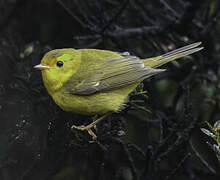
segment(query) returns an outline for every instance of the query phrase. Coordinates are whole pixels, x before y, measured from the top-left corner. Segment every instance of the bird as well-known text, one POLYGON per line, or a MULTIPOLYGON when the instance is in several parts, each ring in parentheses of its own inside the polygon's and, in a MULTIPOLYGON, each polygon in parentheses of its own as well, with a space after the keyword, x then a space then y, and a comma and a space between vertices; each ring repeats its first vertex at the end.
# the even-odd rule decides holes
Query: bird
POLYGON ((85 126, 84 125, 78 126, 73 125, 72 129, 85 130, 91 135, 93 140, 96 140, 97 136, 92 130, 92 128, 96 127, 96 124, 106 118, 110 114, 108 113, 118 112, 124 108, 129 99, 129 94, 145 79, 165 71, 167 69, 158 69, 158 67, 171 61, 198 52, 204 48, 199 46, 202 42, 197 42, 155 57, 146 58, 142 59, 127 52, 121 53, 108 50, 94 49, 77 49, 71 48, 55 49, 46 53, 41 60, 41 63, 33 67, 40 70, 41 69, 43 82, 49 94, 57 105, 63 110, 69 112, 97 117, 97 116, 101 116, 101 117, 93 119, 93 122, 85 126))

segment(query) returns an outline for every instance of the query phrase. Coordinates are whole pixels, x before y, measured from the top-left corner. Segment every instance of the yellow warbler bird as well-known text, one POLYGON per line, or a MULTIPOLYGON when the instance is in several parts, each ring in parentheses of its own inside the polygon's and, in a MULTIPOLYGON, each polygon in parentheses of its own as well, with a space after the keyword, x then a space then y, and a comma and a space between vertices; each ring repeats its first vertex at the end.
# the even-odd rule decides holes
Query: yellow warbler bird
MULTIPOLYGON (((141 59, 135 56, 132 56, 128 53, 119 53, 106 50, 90 49, 71 49, 73 48, 57 49, 53 50, 45 54, 41 61, 41 64, 34 66, 36 68, 41 70, 44 84, 48 92, 52 97, 56 104, 65 111, 68 111, 80 114, 89 115, 105 115, 110 112, 116 112, 123 108, 128 99, 128 95, 146 78, 164 71, 164 69, 155 69, 158 67, 166 63, 181 57, 186 56, 201 50, 204 47, 198 47, 202 42, 198 42, 172 51, 160 56, 151 58, 141 59)), ((87 126, 72 126, 75 128, 82 130, 87 130, 92 135, 94 140, 96 138, 95 134, 90 130, 94 125, 106 116, 103 116, 87 126)))

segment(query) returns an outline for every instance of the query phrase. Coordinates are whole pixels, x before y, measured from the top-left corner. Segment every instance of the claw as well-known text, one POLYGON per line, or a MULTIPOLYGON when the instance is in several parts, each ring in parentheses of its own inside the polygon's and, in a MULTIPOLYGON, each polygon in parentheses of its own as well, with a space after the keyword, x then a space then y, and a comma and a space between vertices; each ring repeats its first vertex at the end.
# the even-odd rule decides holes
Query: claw
MULTIPOLYGON (((93 119, 93 122, 85 126, 84 125, 78 126, 72 125, 71 129, 75 129, 83 131, 87 130, 86 131, 89 133, 90 137, 91 135, 94 142, 97 138, 96 134, 92 131, 92 127, 93 128, 96 130, 97 130, 96 128, 96 124, 106 118, 109 114, 106 114, 101 117, 97 119, 93 119)), ((97 117, 96 115, 95 117, 97 117)))

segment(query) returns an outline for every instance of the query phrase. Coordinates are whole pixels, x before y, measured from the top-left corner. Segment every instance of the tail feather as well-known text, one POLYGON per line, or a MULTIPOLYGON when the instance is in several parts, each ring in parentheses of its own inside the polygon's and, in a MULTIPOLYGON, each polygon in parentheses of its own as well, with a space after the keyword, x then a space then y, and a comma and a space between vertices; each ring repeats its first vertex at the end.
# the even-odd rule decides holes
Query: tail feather
POLYGON ((199 51, 203 49, 203 47, 198 47, 201 43, 202 42, 197 42, 183 47, 172 51, 160 56, 155 57, 151 58, 143 59, 142 60, 144 63, 146 67, 148 67, 155 68, 167 63, 176 59, 192 54, 199 51))

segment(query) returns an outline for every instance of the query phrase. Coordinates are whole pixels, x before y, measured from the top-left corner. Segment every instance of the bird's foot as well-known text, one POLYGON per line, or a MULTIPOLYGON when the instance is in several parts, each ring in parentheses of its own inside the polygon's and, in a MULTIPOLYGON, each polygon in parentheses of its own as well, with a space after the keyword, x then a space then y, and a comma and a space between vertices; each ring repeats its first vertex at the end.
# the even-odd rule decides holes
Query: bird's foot
MULTIPOLYGON (((97 120, 98 119, 98 115, 96 115, 92 117, 93 122, 97 120)), ((95 130, 96 132, 97 130, 97 128, 96 123, 93 127, 95 130)))
POLYGON ((75 129, 83 131, 87 131, 88 132, 90 136, 92 136, 93 141, 95 141, 97 138, 96 134, 92 131, 92 129, 93 127, 96 131, 96 124, 105 119, 108 115, 109 114, 106 114, 97 119, 93 118, 93 122, 85 126, 84 125, 78 126, 72 125, 71 129, 75 129))
POLYGON ((96 134, 92 131, 92 128, 94 128, 89 126, 93 123, 90 124, 86 126, 83 125, 79 126, 72 125, 71 129, 75 129, 83 131, 87 130, 86 131, 89 133, 90 137, 91 135, 94 142, 97 138, 96 134))

